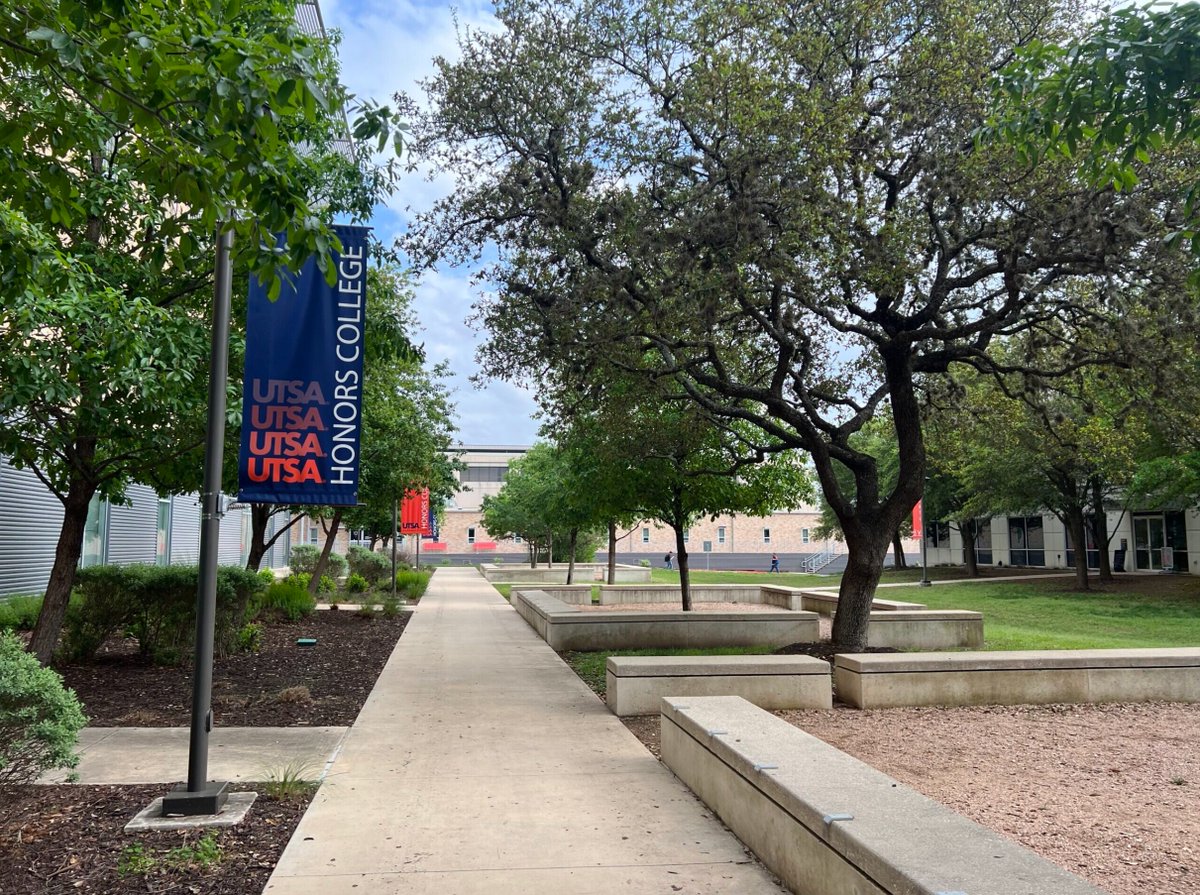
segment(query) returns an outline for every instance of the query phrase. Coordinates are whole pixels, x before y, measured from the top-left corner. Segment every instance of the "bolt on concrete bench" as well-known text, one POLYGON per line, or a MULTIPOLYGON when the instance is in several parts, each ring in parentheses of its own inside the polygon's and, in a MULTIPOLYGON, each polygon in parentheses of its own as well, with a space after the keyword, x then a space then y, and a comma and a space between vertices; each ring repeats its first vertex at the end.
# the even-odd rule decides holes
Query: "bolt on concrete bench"
MULTIPOLYGON (((836 591, 816 590, 801 590, 802 609, 817 612, 822 615, 832 616, 836 611, 840 597, 836 591)), ((924 604, 877 598, 872 600, 872 610, 881 612, 890 611, 911 611, 926 610, 928 606, 924 604)))
POLYGON ((738 697, 671 697, 662 701, 661 755, 664 762, 796 895, 1105 895, 1102 891, 1064 869, 935 802, 852 757, 738 697))
POLYGON ((835 657, 834 679, 839 699, 859 708, 942 705, 1085 703, 1159 701, 1200 702, 1200 648, 1157 648, 1153 649, 1121 649, 898 654, 841 654, 835 657))
POLYGON ((811 642, 819 639, 819 621, 816 613, 780 611, 728 612, 690 612, 606 611, 586 612, 552 597, 539 590, 513 590, 512 606, 550 646, 557 651, 685 647, 702 648, 729 646, 781 646, 798 642, 811 642))
POLYGON ((661 697, 668 696, 737 695, 765 709, 832 708, 831 670, 828 661, 805 655, 773 656, 735 656, 637 657, 608 657, 606 669, 606 702, 615 715, 622 716, 655 714, 660 710, 661 697))

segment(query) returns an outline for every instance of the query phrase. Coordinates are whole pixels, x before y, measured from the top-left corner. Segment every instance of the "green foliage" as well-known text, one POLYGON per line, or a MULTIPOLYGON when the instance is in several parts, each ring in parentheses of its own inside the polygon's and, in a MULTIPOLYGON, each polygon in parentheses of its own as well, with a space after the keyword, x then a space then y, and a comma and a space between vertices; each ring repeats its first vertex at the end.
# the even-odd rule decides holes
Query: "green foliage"
POLYGON ((314 780, 314 769, 308 762, 292 761, 268 772, 259 787, 265 794, 278 801, 295 802, 300 801, 312 794, 320 784, 314 780))
POLYGON ((263 625, 253 622, 248 622, 238 631, 236 645, 237 652, 244 653, 257 653, 262 647, 263 625))
POLYGON ((381 610, 384 616, 390 618, 397 616, 400 612, 399 600, 388 593, 383 598, 381 604, 381 610))
POLYGON ((350 572, 364 580, 368 585, 373 586, 387 579, 391 572, 391 563, 388 557, 354 544, 349 548, 347 558, 350 572))
POLYGON ((314 545, 300 544, 292 546, 290 551, 289 564, 293 575, 308 574, 310 578, 320 556, 321 549, 314 545))
POLYGON ((272 569, 261 569, 257 574, 264 583, 265 585, 269 586, 276 581, 276 577, 272 569))
POLYGON ((27 652, 21 640, 13 634, 0 631, 0 787, 34 782, 46 771, 58 768, 74 768, 78 761, 73 751, 86 720, 74 692, 64 688, 61 675, 40 665, 35 657, 27 652))
MULTIPOLYGON (((195 632, 195 613, 199 572, 197 566, 98 566, 80 570, 77 579, 78 603, 70 607, 62 652, 73 660, 88 660, 111 635, 124 630, 138 641, 140 654, 162 664, 175 664, 192 651, 195 632)), ((265 585, 256 574, 236 566, 218 567, 216 594, 215 650, 220 656, 237 650, 240 631, 265 585)))
POLYGON ((307 589, 307 582, 302 575, 294 575, 283 581, 277 582, 269 586, 258 602, 256 617, 263 620, 283 619, 295 621, 308 616, 315 610, 316 602, 307 589))
POLYGON ((42 597, 35 595, 18 595, 6 598, 0 598, 0 631, 9 630, 25 631, 32 630, 41 609, 42 597))
POLYGON ((397 573, 396 579, 397 593, 403 598, 409 601, 417 601, 425 592, 432 574, 426 571, 412 570, 407 570, 397 573))
POLYGON ((369 585, 366 578, 361 575, 353 572, 349 577, 346 583, 346 590, 350 593, 361 593, 366 591, 369 585))
POLYGON ((324 594, 333 594, 337 592, 337 583, 334 578, 327 575, 322 575, 318 585, 318 592, 324 594))
POLYGON ((194 870, 208 868, 220 863, 224 857, 217 833, 209 831, 192 843, 186 843, 158 854, 146 845, 137 843, 125 846, 118 859, 117 869, 120 876, 146 875, 160 866, 174 870, 194 870))

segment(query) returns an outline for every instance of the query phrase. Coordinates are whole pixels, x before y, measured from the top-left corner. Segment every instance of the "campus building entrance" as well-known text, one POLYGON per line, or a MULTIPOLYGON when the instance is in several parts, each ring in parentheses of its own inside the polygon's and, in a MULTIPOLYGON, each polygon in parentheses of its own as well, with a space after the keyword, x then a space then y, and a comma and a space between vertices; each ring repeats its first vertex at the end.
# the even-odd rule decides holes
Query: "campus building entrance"
POLYGON ((1188 562, 1185 517, 1182 511, 1147 514, 1143 513, 1133 515, 1135 569, 1142 570, 1178 569, 1185 571, 1189 568, 1188 562))

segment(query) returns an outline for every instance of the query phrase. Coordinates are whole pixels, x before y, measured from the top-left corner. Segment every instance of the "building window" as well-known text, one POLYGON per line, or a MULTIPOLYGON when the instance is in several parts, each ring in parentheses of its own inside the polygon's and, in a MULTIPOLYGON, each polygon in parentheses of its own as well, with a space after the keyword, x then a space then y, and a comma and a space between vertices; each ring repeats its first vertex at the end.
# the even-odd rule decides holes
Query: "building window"
POLYGON ((1045 566, 1043 519, 1039 516, 1028 517, 1008 517, 1010 548, 1010 564, 1018 566, 1045 566))
POLYGON ((93 496, 89 504, 87 518, 85 523, 84 536, 80 565, 86 567, 101 565, 106 562, 109 507, 109 503, 98 496, 93 496))
POLYGON ((320 526, 319 522, 310 519, 307 524, 308 544, 316 545, 320 543, 320 526))
POLYGON ((763 528, 763 543, 767 544, 771 543, 771 532, 770 528, 763 528))
POLYGON ((974 548, 976 556, 976 563, 989 566, 993 561, 991 542, 991 519, 985 519, 977 522, 974 548))
POLYGON ((650 539, 650 531, 648 527, 643 527, 642 530, 641 537, 642 543, 649 543, 650 539))
POLYGON ((686 528, 683 531, 683 542, 686 543, 689 541, 690 530, 686 528))
POLYGON ((523 537, 514 533, 513 538, 514 543, 519 544, 523 543, 523 537))
POLYGON ((802 528, 802 543, 807 544, 810 542, 810 528, 802 528))
POLYGON ((468 465, 466 469, 460 471, 460 482, 488 483, 499 483, 505 480, 507 473, 507 466, 468 465))
MULTIPOLYGON (((1087 515, 1085 519, 1085 532, 1087 548, 1087 567, 1093 569, 1099 569, 1099 552, 1096 547, 1093 515, 1087 515)), ((1066 554, 1066 563, 1068 567, 1073 567, 1075 562, 1075 552, 1070 530, 1068 527, 1065 532, 1066 554)))
POLYGON ((157 512, 156 551, 156 564, 160 566, 170 565, 171 498, 159 498, 157 512))
POLYGON ((473 527, 469 527, 467 530, 467 544, 474 544, 476 540, 476 529, 473 527))
POLYGON ((718 535, 717 537, 718 543, 723 544, 726 542, 726 526, 718 526, 718 535))
POLYGON ((950 543, 950 525, 946 522, 928 522, 925 526, 925 539, 928 546, 933 548, 942 547, 948 547, 950 543))

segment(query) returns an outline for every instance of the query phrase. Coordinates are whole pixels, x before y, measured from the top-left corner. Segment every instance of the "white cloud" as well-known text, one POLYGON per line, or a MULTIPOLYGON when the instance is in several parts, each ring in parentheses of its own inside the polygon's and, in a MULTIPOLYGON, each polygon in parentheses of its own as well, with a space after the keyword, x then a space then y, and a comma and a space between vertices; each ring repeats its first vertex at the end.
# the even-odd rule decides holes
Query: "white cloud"
MULTIPOLYGON (((435 56, 457 57, 456 18, 462 27, 495 28, 491 2, 463 2, 455 8, 438 4, 427 5, 406 0, 321 0, 325 26, 342 32, 340 55, 343 81, 352 93, 387 103, 396 92, 417 93, 417 82, 432 73, 435 56)), ((417 285, 415 310, 423 328, 416 340, 424 342, 430 362, 448 361, 454 373, 450 385, 454 388, 463 443, 527 444, 534 440, 538 424, 530 418, 536 407, 528 392, 505 383, 493 383, 479 390, 468 381, 478 370, 474 355, 480 337, 465 324, 474 297, 470 281, 473 269, 446 269, 430 273, 417 285)), ((375 219, 377 236, 389 245, 406 225, 412 213, 419 213, 450 192, 454 183, 441 176, 429 181, 415 173, 402 179, 397 192, 375 219)))

